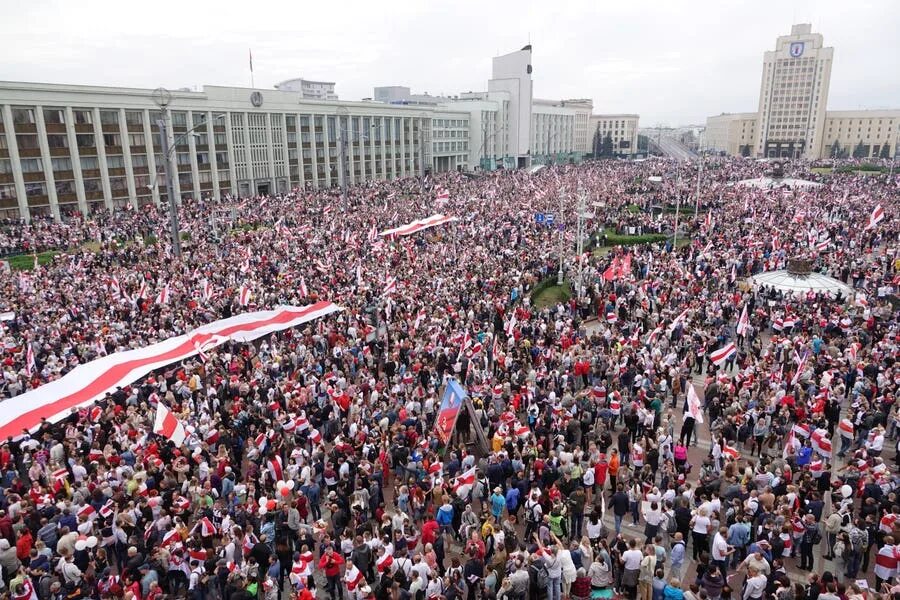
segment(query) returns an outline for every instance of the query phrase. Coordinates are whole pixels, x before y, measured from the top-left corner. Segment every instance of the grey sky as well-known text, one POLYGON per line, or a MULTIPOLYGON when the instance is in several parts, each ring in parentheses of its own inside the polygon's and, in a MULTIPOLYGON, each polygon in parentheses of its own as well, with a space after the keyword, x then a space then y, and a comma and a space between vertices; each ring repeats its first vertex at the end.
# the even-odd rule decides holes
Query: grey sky
POLYGON ((763 51, 774 49, 775 37, 789 33, 793 22, 810 22, 835 52, 828 109, 900 108, 900 3, 895 0, 767 0, 745 1, 715 0, 539 1, 456 1, 328 2, 252 0, 130 2, 126 1, 8 0, 0 5, 0 38, 5 41, 0 80, 173 88, 208 84, 249 86, 248 49, 252 47, 256 87, 269 88, 280 80, 298 76, 336 81, 339 97, 352 100, 370 96, 375 85, 408 85, 414 92, 451 93, 485 89, 492 56, 518 49, 531 39, 534 49, 534 97, 549 98, 591 97, 597 112, 639 112, 642 125, 702 123, 709 114, 756 110, 763 51))

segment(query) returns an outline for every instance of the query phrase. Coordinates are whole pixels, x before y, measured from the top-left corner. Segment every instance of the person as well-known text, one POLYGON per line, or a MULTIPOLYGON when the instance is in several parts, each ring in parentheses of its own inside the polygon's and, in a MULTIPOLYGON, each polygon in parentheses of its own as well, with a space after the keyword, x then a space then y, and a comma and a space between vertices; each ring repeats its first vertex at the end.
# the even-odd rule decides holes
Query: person
POLYGON ((699 584, 706 593, 709 600, 719 600, 722 595, 722 591, 726 581, 718 564, 714 562, 707 570, 699 580, 699 584))
POLYGON ((615 489, 615 493, 611 496, 608 507, 613 509, 616 536, 621 533, 621 525, 625 515, 628 513, 630 506, 629 495, 625 492, 623 484, 618 484, 615 489))
POLYGON ((681 581, 673 577, 669 581, 664 590, 664 600, 684 600, 685 596, 681 586, 681 581))
POLYGON ((341 572, 342 566, 345 562, 343 557, 335 548, 333 544, 327 544, 318 562, 318 567, 324 573, 326 580, 326 590, 331 600, 344 599, 343 586, 341 580, 341 572))
POLYGON ((655 549, 649 544, 644 546, 643 556, 641 560, 640 566, 638 590, 640 600, 652 600, 653 585, 653 579, 656 572, 656 564, 657 562, 655 549))
POLYGON ((546 586, 547 600, 560 600, 562 583, 563 565, 558 556, 559 546, 555 545, 545 548, 541 541, 539 536, 535 535, 535 539, 539 547, 543 554, 542 559, 547 572, 546 579, 546 586))
POLYGON ((693 560, 697 561, 701 553, 709 551, 709 534, 712 527, 712 522, 708 515, 706 508, 701 507, 694 515, 691 520, 692 546, 693 560))
POLYGON ((611 567, 608 556, 599 552, 595 554, 594 559, 589 568, 588 575, 591 579, 591 587, 592 591, 597 591, 605 589, 611 585, 612 579, 611 567))
POLYGON ((644 555, 637 547, 637 542, 634 538, 627 542, 627 549, 622 554, 620 558, 621 570, 621 586, 630 600, 636 600, 640 572, 644 557, 644 555))
POLYGON ((744 590, 742 594, 742 600, 762 600, 765 596, 767 585, 767 579, 765 575, 761 573, 754 567, 748 567, 748 576, 746 580, 744 590))
POLYGON ((898 572, 898 558, 900 558, 900 548, 894 545, 894 539, 892 535, 885 535, 882 539, 882 545, 878 550, 876 555, 874 571, 876 578, 876 589, 881 589, 883 583, 890 582, 892 578, 896 576, 898 572))
POLYGON ((665 588, 668 584, 664 578, 664 570, 658 568, 654 575, 652 585, 652 600, 664 600, 665 594, 665 588))
POLYGON ((673 539, 673 543, 669 555, 669 579, 674 579, 681 580, 683 573, 685 556, 686 552, 685 550, 686 546, 681 532, 675 532, 673 539))
POLYGON ((814 563, 814 551, 815 545, 821 541, 821 536, 818 525, 813 515, 808 514, 804 516, 803 523, 804 528, 800 543, 800 561, 799 568, 802 570, 812 570, 814 563))

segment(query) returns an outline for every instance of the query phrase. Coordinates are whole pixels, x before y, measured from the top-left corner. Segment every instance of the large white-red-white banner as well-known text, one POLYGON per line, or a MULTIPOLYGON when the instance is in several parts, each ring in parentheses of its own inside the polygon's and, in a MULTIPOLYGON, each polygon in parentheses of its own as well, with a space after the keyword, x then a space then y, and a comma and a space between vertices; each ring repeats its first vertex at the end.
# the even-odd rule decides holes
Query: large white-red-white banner
POLYGON ((250 312, 210 323, 189 332, 146 347, 105 356, 75 368, 63 377, 28 392, 0 402, 0 440, 11 436, 16 437, 39 426, 42 420, 57 422, 69 415, 72 410, 89 405, 104 396, 145 376, 155 370, 190 357, 230 341, 249 342, 268 334, 300 325, 343 309, 330 302, 322 301, 305 307, 280 306, 273 310, 250 312))
POLYGON ((385 237, 404 236, 410 235, 423 230, 458 220, 456 217, 441 215, 443 214, 437 214, 424 219, 418 220, 402 226, 384 231, 379 233, 379 236, 385 237))

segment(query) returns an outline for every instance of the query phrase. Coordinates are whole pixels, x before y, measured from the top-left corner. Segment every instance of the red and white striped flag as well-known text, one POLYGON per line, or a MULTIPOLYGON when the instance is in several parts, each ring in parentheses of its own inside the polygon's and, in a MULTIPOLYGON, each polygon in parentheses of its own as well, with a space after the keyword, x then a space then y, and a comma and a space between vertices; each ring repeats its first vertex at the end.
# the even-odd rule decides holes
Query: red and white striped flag
POLYGON ((697 423, 704 423, 703 417, 702 406, 698 395, 692 383, 688 383, 687 397, 688 405, 688 413, 694 418, 697 423))
POLYGON ((160 401, 157 405, 157 411, 153 429, 154 433, 161 435, 169 439, 179 446, 183 444, 186 437, 186 431, 183 425, 167 407, 160 401))
POLYGON ((112 295, 116 297, 121 296, 121 286, 118 277, 113 276, 109 279, 108 286, 110 291, 112 295))
POLYGON ((31 377, 33 372, 36 370, 36 365, 35 356, 32 344, 29 342, 27 345, 26 358, 26 363, 25 367, 27 376, 31 377))
POLYGON ((250 302, 251 294, 250 287, 246 284, 242 284, 239 289, 238 294, 238 301, 241 306, 248 306, 250 302))
POLYGON ((383 295, 387 295, 392 293, 396 290, 397 282, 396 278, 392 276, 388 276, 384 286, 383 295))
POLYGON ((301 299, 302 298, 304 298, 308 296, 308 290, 305 282, 305 278, 301 276, 299 287, 299 291, 301 299))
POLYGON ((749 327, 749 317, 746 303, 743 308, 737 325, 736 330, 737 335, 745 335, 749 327))
POLYGON ((740 452, 736 449, 726 444, 723 444, 722 450, 724 455, 727 456, 733 460, 737 460, 740 456, 740 452))
POLYGON ((273 477, 274 481, 279 481, 283 480, 283 468, 282 461, 280 456, 275 456, 267 460, 267 464, 269 471, 273 477))
POLYGON ((476 480, 476 467, 473 467, 453 479, 451 483, 451 489, 459 497, 464 498, 469 494, 476 480))
POLYGON ((310 431, 309 437, 312 443, 316 445, 320 444, 322 440, 322 434, 315 428, 310 431))
POLYGON ((211 537, 215 535, 217 531, 215 526, 212 522, 208 517, 204 517, 198 522, 199 532, 202 537, 211 537))
POLYGON ((813 449, 819 454, 827 458, 831 458, 832 454, 832 443, 828 436, 827 430, 823 429, 816 429, 811 435, 811 444, 813 449))
POLYGON ((155 300, 155 304, 160 305, 164 305, 168 303, 170 298, 170 287, 168 283, 167 283, 158 294, 155 300))
POLYGON ((847 419, 842 419, 839 424, 838 428, 841 436, 849 439, 853 439, 855 429, 854 424, 851 420, 847 419))
POLYGON ((208 301, 212 296, 212 286, 208 279, 204 278, 201 282, 200 287, 200 294, 202 299, 208 301))
POLYGON ((866 229, 874 228, 879 223, 885 218, 885 213, 883 208, 879 203, 873 210, 870 216, 866 229))
POLYGON ((737 352, 735 344, 733 342, 729 342, 728 344, 710 354, 710 358, 715 366, 722 366, 731 357, 737 352))

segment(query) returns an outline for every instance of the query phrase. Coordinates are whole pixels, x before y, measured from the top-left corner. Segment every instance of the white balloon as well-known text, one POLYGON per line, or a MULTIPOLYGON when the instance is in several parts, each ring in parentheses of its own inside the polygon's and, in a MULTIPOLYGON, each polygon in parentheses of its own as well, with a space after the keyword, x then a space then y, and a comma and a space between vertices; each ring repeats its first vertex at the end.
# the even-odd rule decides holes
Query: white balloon
POLYGON ((852 494, 852 490, 851 486, 845 484, 841 488, 841 493, 844 498, 849 498, 852 494))
POLYGON ((88 548, 93 548, 97 546, 98 542, 98 538, 95 536, 89 536, 86 541, 86 544, 88 548))
POLYGON ((261 515, 265 515, 266 514, 268 510, 266 506, 261 506, 259 510, 259 514, 261 515))
POLYGON ((264 496, 260 498, 258 502, 261 507, 265 507, 268 501, 266 497, 264 496))
POLYGON ((295 486, 295 482, 293 480, 289 480, 286 484, 288 488, 288 489, 293 490, 295 486))

